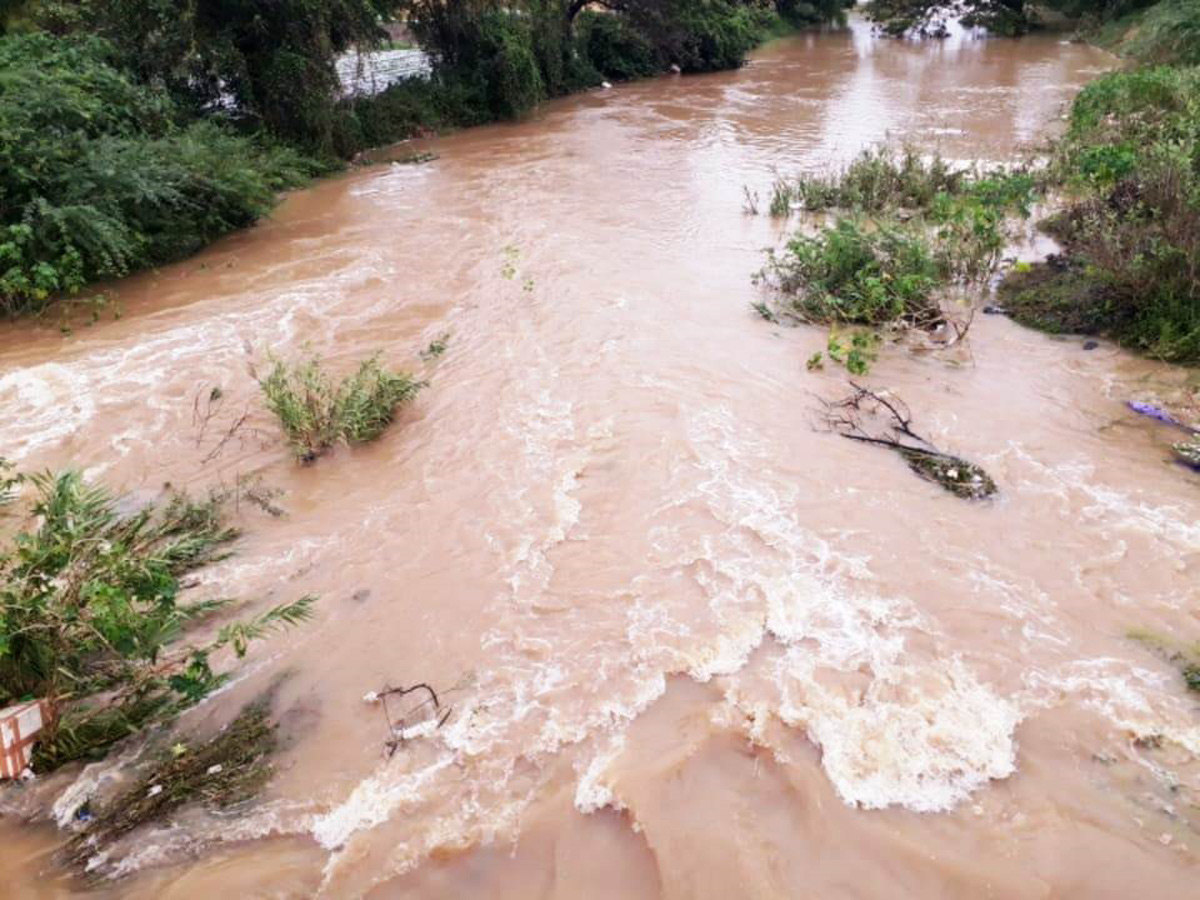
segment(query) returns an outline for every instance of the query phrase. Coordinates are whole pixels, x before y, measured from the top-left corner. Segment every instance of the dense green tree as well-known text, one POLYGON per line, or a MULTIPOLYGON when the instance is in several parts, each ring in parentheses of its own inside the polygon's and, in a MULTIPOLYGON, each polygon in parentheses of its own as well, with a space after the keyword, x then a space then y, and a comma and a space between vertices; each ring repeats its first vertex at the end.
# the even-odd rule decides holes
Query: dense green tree
POLYGON ((106 38, 117 50, 120 63, 140 81, 169 91, 195 114, 219 108, 262 124, 271 132, 320 153, 329 153, 339 85, 334 66, 337 56, 352 45, 369 45, 385 36, 380 26, 400 6, 400 0, 26 0, 22 3, 0 0, 10 22, 18 18, 56 34, 81 31, 106 38))

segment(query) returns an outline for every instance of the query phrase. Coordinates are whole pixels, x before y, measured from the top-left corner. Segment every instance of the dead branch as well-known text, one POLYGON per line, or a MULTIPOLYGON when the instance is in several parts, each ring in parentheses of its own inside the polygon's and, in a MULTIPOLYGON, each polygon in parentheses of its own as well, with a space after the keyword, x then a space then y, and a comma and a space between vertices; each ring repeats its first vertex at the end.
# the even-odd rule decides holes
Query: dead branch
POLYGON ((827 429, 851 440, 886 447, 900 454, 913 472, 923 479, 936 483, 957 496, 969 499, 979 499, 994 494, 997 489, 994 481, 982 468, 961 458, 941 451, 929 440, 914 430, 912 413, 901 399, 893 395, 876 392, 851 382, 852 394, 838 401, 820 400, 824 408, 823 420, 827 429))

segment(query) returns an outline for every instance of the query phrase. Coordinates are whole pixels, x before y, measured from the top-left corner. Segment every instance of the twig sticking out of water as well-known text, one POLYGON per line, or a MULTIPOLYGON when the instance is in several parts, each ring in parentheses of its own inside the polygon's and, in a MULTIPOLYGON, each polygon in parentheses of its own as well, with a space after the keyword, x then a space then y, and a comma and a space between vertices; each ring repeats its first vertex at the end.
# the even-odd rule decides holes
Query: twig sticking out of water
POLYGON ((832 402, 822 400, 824 426, 850 440, 888 447, 901 455, 915 474, 924 479, 938 484, 948 491, 963 499, 981 499, 996 494, 997 487, 993 479, 980 467, 961 458, 942 452, 927 439, 914 430, 912 413, 903 401, 893 395, 875 392, 851 382, 853 393, 843 399, 832 402))

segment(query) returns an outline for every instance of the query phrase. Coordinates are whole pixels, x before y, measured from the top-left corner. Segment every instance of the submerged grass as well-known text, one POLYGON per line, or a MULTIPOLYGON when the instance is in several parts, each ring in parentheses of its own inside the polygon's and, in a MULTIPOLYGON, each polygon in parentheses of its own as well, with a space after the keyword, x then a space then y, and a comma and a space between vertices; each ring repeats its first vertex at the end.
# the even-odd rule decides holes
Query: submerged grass
POLYGON ((1128 637, 1144 645, 1179 670, 1187 687, 1193 691, 1200 692, 1200 642, 1190 645, 1182 645, 1175 641, 1148 630, 1139 628, 1130 630, 1128 637))
POLYGON ((88 809, 94 817, 85 830, 76 835, 64 851, 69 861, 80 866, 119 839, 147 823, 160 821, 186 806, 199 804, 211 810, 222 811, 238 806, 254 798, 272 777, 274 770, 270 757, 277 744, 277 727, 270 719, 266 702, 249 704, 229 725, 210 739, 177 740, 170 748, 164 748, 129 789, 99 809, 88 809))
POLYGON ((816 234, 797 233, 780 252, 772 252, 758 280, 776 289, 780 314, 809 323, 860 325, 876 328, 936 328, 946 320, 937 294, 951 284, 979 283, 994 271, 1007 238, 1007 222, 1012 215, 1028 216, 1035 191, 1035 178, 1024 170, 984 172, 954 168, 939 156, 925 157, 913 150, 881 148, 866 151, 839 172, 776 181, 771 204, 772 212, 786 213, 794 207, 811 212, 837 211, 834 224, 822 227, 816 234))
POLYGON ((376 355, 362 362, 354 373, 336 383, 326 371, 320 359, 314 356, 294 365, 274 359, 271 372, 259 382, 268 406, 277 415, 294 455, 303 462, 312 462, 340 442, 355 444, 368 442, 378 438, 394 420, 397 409, 414 397, 425 384, 406 374, 385 370, 376 355))
POLYGON ((237 532, 226 523, 224 498, 214 495, 200 502, 178 493, 129 513, 105 488, 87 483, 77 472, 29 476, 37 528, 20 531, 0 553, 0 705, 32 697, 47 699, 57 714, 35 750, 34 769, 44 772, 70 760, 102 756, 113 743, 152 723, 166 721, 222 684, 226 677, 211 666, 212 654, 227 648, 240 658, 251 643, 279 627, 301 623, 310 615, 313 597, 276 607, 253 620, 228 623, 202 644, 182 644, 189 626, 228 607, 229 600, 182 602, 182 576, 223 556, 237 532))

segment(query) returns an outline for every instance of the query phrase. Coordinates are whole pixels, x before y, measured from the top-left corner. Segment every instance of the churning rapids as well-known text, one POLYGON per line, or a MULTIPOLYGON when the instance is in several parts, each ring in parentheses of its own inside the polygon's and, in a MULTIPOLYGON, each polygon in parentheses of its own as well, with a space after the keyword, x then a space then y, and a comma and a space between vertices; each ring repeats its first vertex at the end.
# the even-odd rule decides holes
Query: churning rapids
MULTIPOLYGON (((775 171, 820 170, 890 136, 961 159, 1005 160, 1042 137, 1080 85, 1113 63, 1103 52, 1049 37, 916 44, 875 40, 860 22, 849 32, 779 40, 736 73, 648 81, 550 103, 528 120, 427 141, 441 159, 426 165, 373 164, 290 196, 272 220, 180 264, 111 286, 123 313, 65 337, 45 325, 6 326, 0 340, 0 449, 27 469, 73 465, 135 494, 169 483, 198 489, 254 471, 285 491, 285 519, 242 509, 247 534, 234 557, 206 571, 199 591, 276 600, 320 594, 319 620, 256 648, 236 685, 184 718, 191 728, 219 722, 286 672, 275 701, 286 739, 276 779, 251 815, 229 821, 193 814, 125 845, 106 871, 128 876, 98 889, 118 897, 623 898, 1194 898, 1200 874, 1200 718, 1176 671, 1126 635, 1134 626, 1197 638, 1200 496, 1193 478, 1166 463, 1168 436, 1123 408, 1129 395, 1178 385, 1183 374, 1103 346, 1093 352, 981 315, 964 365, 887 349, 870 377, 899 391, 937 442, 987 466, 1002 488, 995 503, 966 504, 915 478, 898 457, 812 430, 811 395, 841 392, 845 373, 804 371, 824 331, 774 328, 753 316, 751 275, 784 226, 742 211, 743 186, 767 192, 775 171), (432 385, 378 443, 296 467, 259 404, 246 354, 300 354, 306 347, 342 365, 374 352, 427 375, 432 385), (381 714, 362 695, 383 685, 422 681, 443 689, 450 720, 385 760, 381 714), (226 399, 202 433, 193 404, 219 386, 226 399), (418 352, 443 331, 451 334, 444 357, 422 362, 418 352), (221 433, 248 408, 248 425, 222 446, 221 433)), ((51 835, 9 823, 0 830, 0 877, 6 898, 59 897, 77 888, 47 871, 51 835)), ((88 769, 57 808, 64 817, 108 767, 88 769)))

